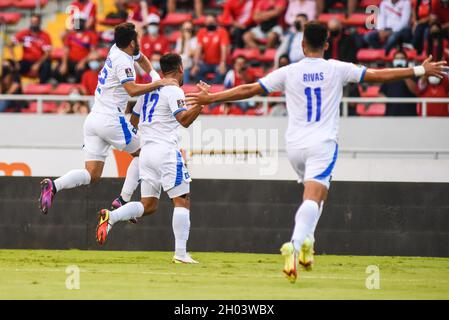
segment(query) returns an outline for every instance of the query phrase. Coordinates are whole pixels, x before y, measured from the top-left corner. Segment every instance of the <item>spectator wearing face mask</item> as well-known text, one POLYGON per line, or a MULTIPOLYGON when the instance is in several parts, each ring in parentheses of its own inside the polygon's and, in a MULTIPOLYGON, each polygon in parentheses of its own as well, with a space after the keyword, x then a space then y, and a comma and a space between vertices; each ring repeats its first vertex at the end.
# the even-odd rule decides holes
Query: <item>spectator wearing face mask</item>
POLYGON ((31 19, 30 28, 18 32, 12 39, 13 46, 10 47, 11 52, 11 56, 15 56, 12 49, 14 45, 22 45, 23 49, 23 56, 20 62, 20 75, 38 76, 40 80, 40 83, 46 83, 51 75, 51 68, 50 55, 52 47, 51 46, 51 40, 49 34, 41 29, 41 17, 37 14, 32 14, 31 19))
POLYGON ((431 0, 412 0, 413 7, 412 14, 413 30, 414 28, 412 43, 418 54, 422 54, 424 38, 429 26, 431 6, 431 0))
POLYGON ((442 30, 445 35, 445 37, 449 37, 449 0, 432 0, 432 18, 441 24, 441 26, 442 30))
MULTIPOLYGON (((417 89, 415 80, 411 79, 397 81, 384 83, 381 87, 380 90, 381 95, 390 98, 411 98, 416 97, 417 89)), ((387 103, 386 108, 386 116, 417 116, 416 108, 416 104, 412 103, 387 103)), ((396 68, 400 67, 402 68, 408 66, 408 61, 406 53, 402 51, 399 51, 394 54, 393 67, 396 68)))
POLYGON ((76 98, 78 98, 82 96, 82 92, 79 87, 74 87, 70 92, 68 96, 72 99, 69 101, 64 101, 58 106, 57 113, 62 114, 85 114, 89 113, 89 108, 86 101, 76 101, 76 98))
MULTIPOLYGON (((440 98, 445 98, 449 97, 449 79, 447 76, 442 79, 437 77, 431 76, 429 77, 423 77, 419 80, 418 85, 418 89, 419 97, 440 98)), ((449 116, 449 104, 445 103, 427 103, 427 116, 449 116)), ((422 113, 422 108, 421 104, 418 104, 418 114, 421 115, 422 113)))
POLYGON ((412 37, 410 22, 411 22, 411 5, 409 0, 383 0, 380 5, 379 16, 378 14, 376 30, 369 32, 364 35, 364 41, 369 45, 375 48, 377 48, 384 46, 387 56, 392 48, 401 43, 411 41, 412 37))
POLYGON ((350 62, 355 63, 356 61, 357 48, 356 39, 352 36, 346 33, 345 32, 341 23, 339 19, 332 19, 328 22, 329 36, 329 48, 325 51, 324 56, 325 59, 334 59, 346 62, 350 62))
POLYGON ((294 26, 296 19, 299 14, 303 14, 307 16, 307 20, 314 20, 316 17, 316 5, 315 1, 311 0, 289 0, 288 7, 285 16, 285 23, 290 26, 294 26))
POLYGON ((200 29, 197 34, 198 44, 195 54, 194 63, 190 74, 198 80, 207 81, 206 76, 209 73, 214 74, 215 76, 211 83, 216 84, 222 84, 227 70, 227 62, 229 51, 230 40, 228 32, 223 28, 217 26, 216 18, 212 15, 207 15, 205 22, 205 27, 200 29))
MULTIPOLYGON (((19 73, 19 67, 15 61, 11 60, 4 60, 2 66, 2 75, 0 85, 0 94, 21 94, 21 81, 19 73)), ((18 101, 0 100, 0 112, 4 111, 8 108, 14 108, 18 110, 18 101)))
POLYGON ((88 62, 87 64, 88 68, 83 72, 81 79, 81 90, 84 95, 95 95, 95 91, 97 87, 98 81, 98 76, 101 69, 103 65, 103 61, 101 61, 99 56, 94 50, 89 56, 88 62))
POLYGON ((275 68, 279 67, 276 62, 278 62, 280 57, 285 54, 288 55, 290 61, 294 63, 304 58, 304 54, 302 46, 303 34, 304 27, 307 22, 308 18, 305 14, 298 14, 295 19, 293 23, 293 31, 288 31, 283 37, 281 44, 276 52, 275 64, 275 68))
MULTIPOLYGON (((224 88, 228 89, 244 84, 252 83, 256 80, 253 72, 248 67, 247 59, 243 56, 237 56, 234 62, 233 68, 227 72, 224 82, 224 88)), ((250 103, 246 102, 239 102, 233 104, 244 112, 250 107, 250 103)))
POLYGON ((169 50, 169 41, 164 35, 160 33, 160 17, 154 14, 151 14, 148 16, 145 33, 141 39, 141 52, 150 58, 154 52, 159 52, 163 54, 167 53, 169 50))
POLYGON ((227 0, 224 5, 224 10, 222 18, 223 23, 231 25, 230 35, 231 33, 232 44, 233 48, 243 48, 244 46, 243 37, 244 33, 248 31, 254 24, 253 16, 255 5, 257 2, 257 0, 227 0))
POLYGON ((79 19, 74 30, 68 32, 64 37, 64 53, 56 77, 60 82, 67 82, 70 76, 75 76, 75 82, 79 83, 81 79, 81 76, 87 68, 88 57, 91 51, 95 50, 98 44, 98 36, 96 32, 86 29, 86 20, 82 19, 79 19))
POLYGON ((428 56, 432 55, 434 61, 439 61, 447 59, 449 63, 449 40, 446 36, 444 32, 440 23, 436 22, 429 27, 429 31, 428 36, 424 44, 425 50, 428 56))
POLYGON ((276 44, 282 35, 283 33, 282 27, 280 26, 286 6, 286 0, 265 0, 257 2, 253 15, 253 19, 257 25, 244 34, 243 38, 245 45, 249 48, 258 48, 258 44, 266 44, 266 48, 275 48, 276 44))
POLYGON ((73 22, 79 19, 85 19, 85 29, 91 30, 95 30, 96 26, 96 19, 97 9, 96 5, 94 1, 88 0, 79 0, 71 2, 70 8, 71 6, 70 15, 73 22))
POLYGON ((194 32, 194 27, 192 21, 187 21, 182 24, 181 33, 180 37, 177 40, 176 45, 175 52, 181 55, 183 63, 184 71, 184 84, 190 83, 190 73, 193 66, 193 60, 197 46, 198 42, 194 32))

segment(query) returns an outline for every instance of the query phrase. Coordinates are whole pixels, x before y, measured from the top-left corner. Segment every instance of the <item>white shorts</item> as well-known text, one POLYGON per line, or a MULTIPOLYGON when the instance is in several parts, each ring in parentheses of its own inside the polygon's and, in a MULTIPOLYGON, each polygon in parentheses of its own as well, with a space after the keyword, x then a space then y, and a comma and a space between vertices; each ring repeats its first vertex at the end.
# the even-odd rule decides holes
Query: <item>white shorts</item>
POLYGON ((269 34, 272 32, 276 33, 279 37, 281 37, 283 33, 282 27, 278 25, 276 25, 267 32, 263 32, 260 26, 258 26, 251 28, 251 32, 255 37, 258 40, 265 40, 267 39, 269 34))
POLYGON ((129 153, 133 153, 139 150, 140 146, 139 136, 137 136, 137 132, 124 116, 119 116, 97 113, 93 112, 88 115, 84 124, 84 141, 85 161, 105 161, 111 146, 112 146, 121 151, 125 151, 129 153))
POLYGON ((338 144, 334 141, 328 141, 312 147, 304 149, 290 148, 287 147, 287 156, 294 170, 295 170, 299 177, 298 182, 301 183, 307 181, 315 181, 321 183, 328 189, 329 189, 332 172, 338 156, 338 144))
POLYGON ((165 144, 149 142, 144 145, 141 150, 139 160, 139 167, 141 183, 141 198, 154 197, 159 198, 161 193, 161 188, 163 188, 170 198, 178 197, 190 192, 190 185, 191 179, 180 151, 175 147, 165 144))

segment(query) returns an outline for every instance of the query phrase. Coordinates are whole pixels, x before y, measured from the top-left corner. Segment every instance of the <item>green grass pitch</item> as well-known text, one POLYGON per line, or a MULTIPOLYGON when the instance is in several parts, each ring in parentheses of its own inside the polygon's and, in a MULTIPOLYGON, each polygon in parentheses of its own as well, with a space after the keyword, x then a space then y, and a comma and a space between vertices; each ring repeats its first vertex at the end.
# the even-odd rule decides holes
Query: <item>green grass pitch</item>
POLYGON ((316 256, 316 263, 313 271, 309 272, 301 271, 297 284, 290 284, 281 273, 283 262, 281 255, 228 253, 196 253, 192 255, 202 263, 198 265, 176 265, 171 263, 172 252, 124 252, 67 250, 63 251, 37 250, 0 250, 0 299, 201 299, 449 299, 449 259, 443 258, 337 256, 326 255, 316 256), (66 267, 74 264, 80 268, 80 288, 73 290, 66 289, 66 267), (378 265, 380 272, 380 289, 367 289, 365 283, 367 277, 366 268, 370 265, 378 265))

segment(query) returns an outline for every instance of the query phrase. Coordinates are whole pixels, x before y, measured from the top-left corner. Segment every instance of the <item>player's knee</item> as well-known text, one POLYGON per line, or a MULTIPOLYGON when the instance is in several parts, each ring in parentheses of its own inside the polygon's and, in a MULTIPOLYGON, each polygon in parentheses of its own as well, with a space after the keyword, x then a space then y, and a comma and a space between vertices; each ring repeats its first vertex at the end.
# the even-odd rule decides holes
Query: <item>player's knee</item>
POLYGON ((89 173, 91 177, 90 183, 95 183, 99 181, 101 177, 101 173, 97 171, 90 171, 89 173))
POLYGON ((142 201, 142 203, 144 207, 144 214, 147 215, 155 213, 157 210, 158 205, 157 202, 153 201, 142 201))
POLYGON ((188 193, 186 194, 172 199, 175 207, 183 207, 189 209, 190 209, 190 194, 188 193))

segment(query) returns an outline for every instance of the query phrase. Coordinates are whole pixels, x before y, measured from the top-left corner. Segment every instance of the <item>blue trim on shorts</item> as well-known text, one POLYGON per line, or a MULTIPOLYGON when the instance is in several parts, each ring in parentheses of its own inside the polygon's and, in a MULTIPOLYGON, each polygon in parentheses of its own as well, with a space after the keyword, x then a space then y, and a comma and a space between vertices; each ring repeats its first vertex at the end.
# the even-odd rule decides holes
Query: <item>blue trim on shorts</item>
POLYGON ((323 180, 330 176, 335 165, 337 159, 338 153, 338 144, 336 144, 336 145, 332 160, 328 167, 320 174, 314 177, 314 179, 321 180, 323 180))
POLYGON ((176 174, 175 187, 181 184, 183 175, 182 172, 183 166, 182 157, 181 153, 177 150, 177 163, 176 167, 177 171, 176 174))
POLYGON ((258 82, 265 92, 268 94, 271 93, 269 91, 266 87, 259 78, 258 82))
POLYGON ((132 136, 127 124, 126 119, 122 116, 119 117, 122 128, 125 138, 126 145, 127 145, 131 142, 132 136))

